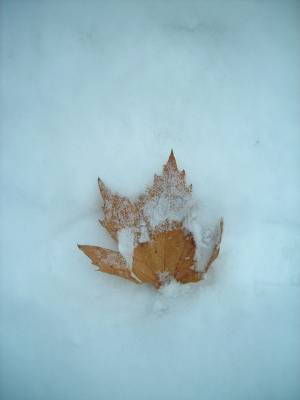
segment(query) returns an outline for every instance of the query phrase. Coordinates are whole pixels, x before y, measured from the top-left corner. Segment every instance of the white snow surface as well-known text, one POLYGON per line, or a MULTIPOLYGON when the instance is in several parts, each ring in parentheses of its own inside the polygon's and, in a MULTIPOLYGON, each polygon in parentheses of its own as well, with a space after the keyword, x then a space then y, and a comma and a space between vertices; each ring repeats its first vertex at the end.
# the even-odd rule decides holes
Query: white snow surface
MULTIPOLYGON (((1 92, 0 153, 0 398, 4 400, 134 400, 208 400, 299 399, 300 395, 300 115, 299 73, 300 69, 300 4, 296 1, 98 1, 29 1, 2 0, 0 7, 0 88, 1 92), (95 271, 89 260, 77 247, 77 243, 96 245, 117 250, 116 244, 97 221, 102 218, 97 181, 99 175, 109 188, 129 197, 140 195, 166 161, 172 147, 179 167, 186 170, 188 182, 193 184, 193 195, 200 200, 199 217, 204 226, 211 210, 225 219, 220 255, 202 283, 183 285, 170 281, 159 290, 95 271)), ((188 222, 195 231, 200 225, 192 214, 188 222)), ((198 230, 198 234, 205 246, 205 230, 198 230)))

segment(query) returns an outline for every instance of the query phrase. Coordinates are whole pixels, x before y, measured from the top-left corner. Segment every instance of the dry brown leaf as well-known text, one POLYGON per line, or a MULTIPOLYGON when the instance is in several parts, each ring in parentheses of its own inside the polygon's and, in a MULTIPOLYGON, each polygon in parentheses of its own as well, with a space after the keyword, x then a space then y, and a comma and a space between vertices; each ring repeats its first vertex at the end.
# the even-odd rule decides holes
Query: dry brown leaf
MULTIPOLYGON (((185 171, 178 171, 175 157, 172 150, 168 160, 163 169, 162 176, 155 175, 153 185, 135 201, 111 192, 99 178, 98 183, 103 202, 104 219, 100 221, 113 238, 119 245, 119 249, 123 248, 123 238, 131 240, 132 252, 131 256, 126 258, 119 252, 94 246, 82 245, 77 246, 91 259, 93 264, 97 266, 100 271, 120 276, 138 283, 149 283, 158 288, 163 284, 171 279, 184 283, 197 281, 201 280, 213 261, 217 258, 223 229, 223 219, 211 237, 211 250, 205 266, 199 271, 197 267, 197 261, 195 257, 196 245, 193 234, 184 227, 183 221, 191 200, 192 186, 186 186, 185 171)), ((128 253, 126 241, 125 249, 128 253)))
POLYGON ((85 245, 78 245, 79 249, 83 251, 91 260, 93 264, 97 266, 99 271, 105 272, 111 274, 118 275, 122 277, 133 281, 139 283, 139 281, 133 277, 129 270, 124 258, 119 252, 95 246, 85 245))
POLYGON ((151 237, 150 241, 140 244, 134 249, 132 270, 136 276, 143 282, 150 283, 159 288, 161 284, 173 278, 181 282, 194 282, 200 280, 199 272, 194 271, 194 265, 195 243, 192 234, 182 228, 169 231, 154 233, 151 237))
POLYGON ((104 215, 104 219, 99 221, 102 225, 110 234, 114 240, 117 240, 117 235, 119 231, 125 227, 132 227, 136 226, 138 219, 139 214, 136 205, 127 198, 123 196, 119 196, 118 194, 112 194, 110 190, 106 188, 106 187, 99 177, 98 179, 98 183, 101 195, 103 199, 104 203, 103 207, 104 215))

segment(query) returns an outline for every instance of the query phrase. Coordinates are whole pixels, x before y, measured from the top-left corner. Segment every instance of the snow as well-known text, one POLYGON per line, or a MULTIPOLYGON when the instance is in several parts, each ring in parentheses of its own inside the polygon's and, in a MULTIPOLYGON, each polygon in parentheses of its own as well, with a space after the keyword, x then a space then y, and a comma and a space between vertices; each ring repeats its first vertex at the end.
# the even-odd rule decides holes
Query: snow
POLYGON ((141 223, 139 227, 139 231, 140 235, 138 239, 139 244, 140 243, 144 243, 150 240, 149 232, 148 231, 147 227, 145 223, 141 223))
POLYGON ((215 246, 221 240, 219 240, 222 234, 220 226, 220 216, 217 216, 216 212, 207 205, 202 204, 199 199, 193 201, 184 218, 184 227, 192 233, 196 244, 195 259, 195 267, 197 271, 204 272, 207 266, 215 246))
POLYGON ((300 47, 299 2, 253 1, 174 2, 12 1, 1 1, 0 21, 1 98, 0 149, 0 398, 6 400, 164 399, 181 400, 298 399, 300 395, 300 211, 300 134, 299 93, 300 47), (167 283, 159 290, 98 272, 77 247, 77 243, 96 245, 116 250, 117 246, 97 220, 102 218, 97 183, 98 176, 114 191, 134 199, 141 193, 166 161, 172 147, 180 169, 185 169, 195 199, 200 201, 198 217, 190 215, 189 222, 202 241, 197 217, 203 225, 220 217, 224 217, 224 233, 219 256, 202 283, 181 285, 163 276, 167 283))
POLYGON ((170 198, 163 193, 160 197, 153 200, 146 204, 144 209, 145 213, 148 218, 153 229, 161 224, 166 220, 173 221, 181 221, 184 219, 186 212, 186 199, 181 197, 175 198, 175 201, 170 201, 170 198))
POLYGON ((118 233, 118 249, 121 254, 125 259, 128 267, 131 272, 131 274, 137 281, 141 282, 140 280, 132 270, 132 263, 134 247, 136 246, 135 237, 135 233, 133 229, 128 227, 121 229, 118 233))
POLYGON ((135 238, 133 230, 129 228, 124 228, 118 232, 118 249, 125 259, 128 266, 130 269, 132 266, 132 262, 133 252, 135 245, 134 240, 135 238))
POLYGON ((166 220, 170 221, 183 222, 191 206, 192 200, 191 193, 183 180, 179 178, 179 173, 172 169, 168 173, 160 175, 161 183, 158 185, 159 189, 155 196, 146 202, 143 207, 143 213, 149 223, 151 230, 157 230, 160 226, 162 230, 163 225, 166 220))

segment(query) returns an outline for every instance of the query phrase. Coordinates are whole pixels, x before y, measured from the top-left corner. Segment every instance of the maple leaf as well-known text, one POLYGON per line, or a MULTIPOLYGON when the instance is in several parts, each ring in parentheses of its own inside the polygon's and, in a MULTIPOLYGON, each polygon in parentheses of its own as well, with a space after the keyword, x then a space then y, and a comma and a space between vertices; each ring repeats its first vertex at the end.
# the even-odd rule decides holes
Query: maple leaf
POLYGON ((183 283, 200 281, 204 277, 211 264, 218 257, 223 227, 223 220, 221 219, 213 230, 209 230, 209 234, 204 239, 202 244, 206 250, 204 265, 199 268, 200 263, 196 255, 196 243, 192 232, 185 227, 185 220, 192 206, 192 185, 186 185, 185 170, 179 171, 173 151, 172 150, 168 160, 164 166, 162 176, 155 175, 153 184, 141 195, 135 201, 111 192, 99 178, 98 183, 103 202, 104 219, 99 221, 118 244, 120 251, 114 251, 95 246, 83 245, 77 245, 91 260, 93 264, 97 266, 100 271, 116 275, 138 283, 149 283, 158 288, 163 284, 171 279, 183 283))

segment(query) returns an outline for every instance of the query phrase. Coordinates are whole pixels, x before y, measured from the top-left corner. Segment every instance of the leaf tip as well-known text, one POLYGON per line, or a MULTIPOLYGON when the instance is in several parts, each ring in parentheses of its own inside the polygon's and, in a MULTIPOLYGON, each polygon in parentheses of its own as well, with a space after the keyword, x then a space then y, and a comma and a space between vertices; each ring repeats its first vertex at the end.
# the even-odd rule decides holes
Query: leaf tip
POLYGON ((172 169, 177 170, 177 166, 176 159, 174 155, 173 149, 172 148, 167 162, 165 165, 165 168, 168 169, 172 169))
POLYGON ((223 216, 220 220, 220 235, 222 236, 224 228, 224 221, 223 216))
POLYGON ((104 201, 105 199, 105 198, 109 197, 110 192, 107 188, 102 180, 98 177, 98 184, 101 195, 103 199, 104 201))
POLYGON ((104 185, 103 181, 99 178, 101 177, 98 177, 98 185, 101 191, 101 187, 105 186, 104 185))
POLYGON ((102 227, 106 228, 105 222, 106 221, 102 219, 98 219, 98 221, 102 227))
POLYGON ((85 253, 84 248, 86 246, 79 244, 77 244, 78 249, 85 253))

